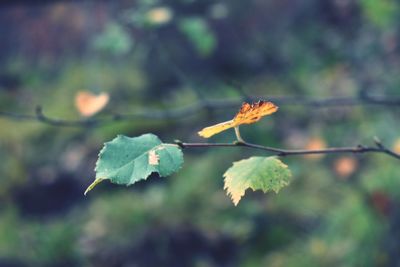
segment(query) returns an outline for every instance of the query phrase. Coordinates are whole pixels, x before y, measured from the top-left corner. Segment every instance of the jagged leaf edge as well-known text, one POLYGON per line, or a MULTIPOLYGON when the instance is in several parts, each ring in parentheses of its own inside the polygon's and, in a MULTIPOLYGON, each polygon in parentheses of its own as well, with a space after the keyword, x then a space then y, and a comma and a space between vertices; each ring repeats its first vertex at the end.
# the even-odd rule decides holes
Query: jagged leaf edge
MULTIPOLYGON (((246 187, 242 194, 240 196, 236 203, 235 201, 231 192, 230 192, 228 187, 226 183, 227 176, 227 172, 232 169, 236 165, 244 161, 249 160, 253 158, 258 158, 253 156, 253 157, 248 158, 233 162, 232 166, 227 169, 223 175, 224 179, 224 188, 227 192, 228 197, 231 199, 235 206, 237 206, 240 201, 243 197, 248 189, 252 189, 253 191, 260 190, 264 192, 262 193, 266 193, 270 191, 274 191, 276 194, 284 187, 289 185, 290 181, 288 182, 279 189, 278 190, 268 189, 255 189, 250 186, 246 187)), ((284 168, 288 170, 289 177, 293 176, 292 175, 289 166, 282 162, 278 157, 274 156, 271 156, 267 157, 260 157, 260 158, 277 160, 280 165, 284 168)))
MULTIPOLYGON (((179 156, 181 160, 181 162, 179 166, 175 171, 171 171, 171 172, 164 175, 157 171, 160 177, 166 177, 175 173, 182 169, 184 162, 184 155, 182 150, 179 146, 179 145, 167 143, 163 143, 159 137, 158 136, 151 133, 148 133, 135 137, 136 139, 145 135, 150 135, 156 137, 160 144, 155 147, 151 148, 154 149, 161 145, 167 145, 176 147, 178 150, 179 156)), ((99 152, 97 158, 94 171, 95 171, 96 173, 99 162, 100 157, 104 152, 106 148, 107 144, 108 144, 121 137, 128 137, 120 134, 119 135, 110 141, 104 143, 102 148, 99 152)), ((85 196, 96 186, 100 183, 105 180, 110 180, 108 181, 113 182, 108 178, 95 178, 95 179, 87 188, 84 193, 85 196)), ((145 180, 154 172, 151 172, 147 177, 141 179, 141 180, 145 180)), ((135 181, 134 183, 126 184, 126 186, 134 185, 135 181)))

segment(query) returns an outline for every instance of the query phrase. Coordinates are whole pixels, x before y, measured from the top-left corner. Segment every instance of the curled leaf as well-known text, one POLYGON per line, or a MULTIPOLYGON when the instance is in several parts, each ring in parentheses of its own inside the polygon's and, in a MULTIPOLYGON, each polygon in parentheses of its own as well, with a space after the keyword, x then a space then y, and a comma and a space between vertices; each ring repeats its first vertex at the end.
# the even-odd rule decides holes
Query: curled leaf
POLYGON ((226 130, 230 128, 236 127, 243 124, 250 124, 254 123, 258 121, 263 117, 272 114, 278 110, 277 106, 271 102, 263 101, 259 101, 251 104, 244 102, 241 107, 239 111, 233 119, 229 121, 224 122, 211 126, 205 128, 198 132, 199 135, 205 138, 208 138, 216 134, 226 130))

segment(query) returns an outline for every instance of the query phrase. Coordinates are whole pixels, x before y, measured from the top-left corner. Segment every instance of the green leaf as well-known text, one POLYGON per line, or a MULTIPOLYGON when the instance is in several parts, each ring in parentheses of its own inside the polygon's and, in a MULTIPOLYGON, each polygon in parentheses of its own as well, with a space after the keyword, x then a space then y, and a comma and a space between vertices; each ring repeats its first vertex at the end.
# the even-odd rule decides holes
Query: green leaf
POLYGON ((88 188, 85 193, 89 192, 95 186, 102 181, 107 179, 116 184, 130 185, 140 180, 145 179, 152 173, 155 172, 164 177, 172 174, 180 169, 183 163, 183 154, 178 145, 162 143, 158 137, 152 134, 146 134, 132 138, 120 135, 111 141, 106 143, 99 154, 95 169, 96 173, 96 179, 88 188))
POLYGON ((224 189, 226 189, 232 200, 235 206, 238 204, 242 196, 244 196, 246 189, 250 188, 254 190, 262 190, 264 193, 271 190, 278 193, 280 189, 289 184, 291 175, 291 173, 287 166, 275 157, 253 157, 236 162, 224 173, 225 181, 224 189))

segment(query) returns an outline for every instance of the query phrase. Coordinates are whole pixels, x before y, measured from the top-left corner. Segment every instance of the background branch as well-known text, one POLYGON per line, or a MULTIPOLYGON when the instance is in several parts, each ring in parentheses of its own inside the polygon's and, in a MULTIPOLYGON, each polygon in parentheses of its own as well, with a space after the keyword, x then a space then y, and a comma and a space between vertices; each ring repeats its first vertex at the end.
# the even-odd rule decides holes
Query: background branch
POLYGON ((197 115, 202 111, 216 110, 236 108, 238 109, 243 101, 256 101, 260 99, 266 99, 273 102, 279 106, 302 106, 316 108, 321 108, 345 106, 370 105, 385 106, 393 107, 394 106, 400 106, 400 97, 384 96, 373 96, 364 95, 357 97, 349 97, 313 98, 308 98, 296 96, 276 97, 255 97, 239 99, 213 100, 208 100, 202 99, 195 103, 183 107, 160 110, 147 110, 140 112, 128 114, 113 113, 86 119, 69 120, 65 119, 55 118, 45 115, 41 106, 36 107, 35 114, 22 114, 5 111, 0 111, 0 117, 17 121, 34 121, 39 122, 53 126, 64 127, 97 127, 106 125, 110 123, 121 121, 132 121, 142 119, 151 119, 158 120, 171 119, 178 120, 197 115))

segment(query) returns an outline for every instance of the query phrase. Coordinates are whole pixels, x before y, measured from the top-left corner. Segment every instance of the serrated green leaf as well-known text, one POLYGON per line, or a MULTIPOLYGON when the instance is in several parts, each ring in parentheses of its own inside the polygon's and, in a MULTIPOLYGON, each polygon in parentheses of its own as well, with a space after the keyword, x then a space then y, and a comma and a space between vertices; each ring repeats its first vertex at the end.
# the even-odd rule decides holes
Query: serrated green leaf
POLYGON ((140 180, 145 179, 152 173, 155 172, 164 177, 172 174, 180 169, 183 163, 183 154, 179 146, 172 144, 165 144, 156 136, 152 134, 146 134, 132 138, 120 135, 111 141, 106 143, 100 152, 96 164, 96 181, 86 189, 85 194, 101 181, 107 179, 116 184, 130 185, 140 180))
POLYGON ((241 198, 245 193, 246 189, 250 188, 254 190, 262 190, 263 192, 272 191, 278 193, 280 189, 289 184, 291 175, 291 173, 287 166, 275 157, 252 157, 247 159, 236 162, 224 173, 225 182, 224 189, 226 189, 228 194, 231 198, 235 206, 238 204, 241 198))

